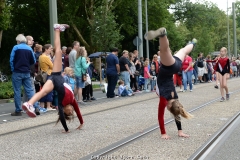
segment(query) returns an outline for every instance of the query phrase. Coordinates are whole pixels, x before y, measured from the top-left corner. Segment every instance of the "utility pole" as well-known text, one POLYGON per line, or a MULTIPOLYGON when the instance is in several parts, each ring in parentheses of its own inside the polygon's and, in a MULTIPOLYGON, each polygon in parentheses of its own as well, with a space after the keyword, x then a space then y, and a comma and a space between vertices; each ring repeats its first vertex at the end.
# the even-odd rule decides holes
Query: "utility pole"
POLYGON ((54 34, 53 25, 57 23, 58 23, 57 12, 57 1, 55 0, 49 0, 49 7, 50 23, 50 36, 51 44, 54 45, 54 34))
POLYGON ((237 46, 236 31, 236 17, 235 8, 235 4, 233 1, 232 5, 233 19, 233 30, 234 44, 234 48, 233 46, 234 50, 234 56, 237 57, 237 46))
MULTIPOLYGON (((138 36, 143 42, 142 27, 142 0, 138 0, 138 36)), ((139 46, 139 53, 140 57, 143 57, 143 44, 142 42, 139 46)))
POLYGON ((228 9, 229 11, 228 4, 228 0, 227 1, 227 28, 228 32, 227 30, 228 34, 228 37, 227 35, 228 39, 228 56, 230 57, 231 50, 230 49, 230 37, 229 24, 229 20, 228 9))
MULTIPOLYGON (((147 4, 147 0, 145 0, 145 8, 146 22, 146 32, 148 32, 148 17, 147 4)), ((147 58, 149 58, 149 42, 150 41, 146 40, 146 48, 147 58)))

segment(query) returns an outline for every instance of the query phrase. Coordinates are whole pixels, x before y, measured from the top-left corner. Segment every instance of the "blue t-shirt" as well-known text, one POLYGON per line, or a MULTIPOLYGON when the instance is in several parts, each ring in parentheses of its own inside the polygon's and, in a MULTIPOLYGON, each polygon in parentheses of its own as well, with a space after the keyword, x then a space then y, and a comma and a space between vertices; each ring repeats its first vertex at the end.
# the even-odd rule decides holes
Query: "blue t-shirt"
POLYGON ((106 74, 113 75, 117 75, 118 74, 117 71, 116 64, 119 64, 119 61, 117 56, 111 53, 111 54, 108 55, 106 59, 107 65, 106 74))

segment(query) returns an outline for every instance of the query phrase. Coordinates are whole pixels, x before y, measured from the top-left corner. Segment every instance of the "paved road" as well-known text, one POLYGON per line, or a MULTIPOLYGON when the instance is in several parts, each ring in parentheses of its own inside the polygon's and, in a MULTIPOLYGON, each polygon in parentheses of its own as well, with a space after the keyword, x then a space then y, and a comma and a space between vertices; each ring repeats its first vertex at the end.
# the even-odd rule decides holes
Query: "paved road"
MULTIPOLYGON (((16 116, 10 116, 10 113, 15 111, 15 107, 14 103, 3 103, 1 104, 0 105, 0 123, 4 123, 6 120, 9 121, 15 120, 23 118, 26 118, 27 116, 26 114, 22 114, 24 115, 19 117, 20 116, 14 117, 16 116)), ((95 100, 97 101, 87 102, 85 106, 89 106, 89 104, 100 103, 102 103, 108 100, 106 96, 106 94, 101 91, 94 91, 93 94, 96 99, 98 100, 95 100)), ((117 93, 117 90, 114 92, 117 93)), ((56 112, 54 111, 49 111, 52 112, 56 112)), ((46 114, 45 112, 44 114, 46 114)))

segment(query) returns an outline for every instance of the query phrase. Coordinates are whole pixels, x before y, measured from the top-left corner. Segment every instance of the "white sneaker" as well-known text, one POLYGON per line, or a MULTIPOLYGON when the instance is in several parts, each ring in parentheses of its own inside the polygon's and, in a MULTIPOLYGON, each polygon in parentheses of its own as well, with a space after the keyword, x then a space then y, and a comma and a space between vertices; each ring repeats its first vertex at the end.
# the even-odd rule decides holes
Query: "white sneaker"
POLYGON ((62 32, 66 30, 65 29, 69 28, 69 25, 65 24, 54 24, 54 30, 58 29, 62 32))
POLYGON ((183 92, 186 92, 188 90, 183 90, 183 92))
POLYGON ((22 108, 26 113, 28 116, 33 118, 37 116, 36 115, 34 111, 35 111, 34 107, 26 102, 24 104, 23 102, 22 108))
POLYGON ((160 29, 153 31, 155 30, 151 30, 146 33, 145 32, 144 38, 147 40, 151 40, 155 38, 160 36, 161 37, 165 37, 163 36, 167 35, 167 33, 166 28, 158 28, 160 29))
POLYGON ((191 93, 193 90, 190 90, 191 93))
POLYGON ((180 88, 180 92, 183 92, 182 88, 181 90, 180 88))

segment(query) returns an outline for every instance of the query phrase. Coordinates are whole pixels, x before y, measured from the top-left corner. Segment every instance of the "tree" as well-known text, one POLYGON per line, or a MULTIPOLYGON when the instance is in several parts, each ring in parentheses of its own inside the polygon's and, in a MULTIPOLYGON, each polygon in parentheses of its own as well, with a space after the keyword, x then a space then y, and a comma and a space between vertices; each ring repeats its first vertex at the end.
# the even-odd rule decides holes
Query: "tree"
POLYGON ((3 30, 5 30, 9 27, 10 21, 10 7, 8 6, 6 6, 6 0, 0 0, 0 47, 1 49, 1 45, 3 30))
POLYGON ((105 52, 109 50, 109 48, 119 45, 120 40, 122 40, 122 37, 119 32, 120 32, 120 28, 116 22, 115 20, 115 16, 113 15, 112 11, 108 9, 108 4, 104 4, 106 5, 100 6, 95 10, 94 15, 95 15, 94 19, 92 23, 92 40, 94 43, 94 45, 98 51, 105 51, 105 52))

